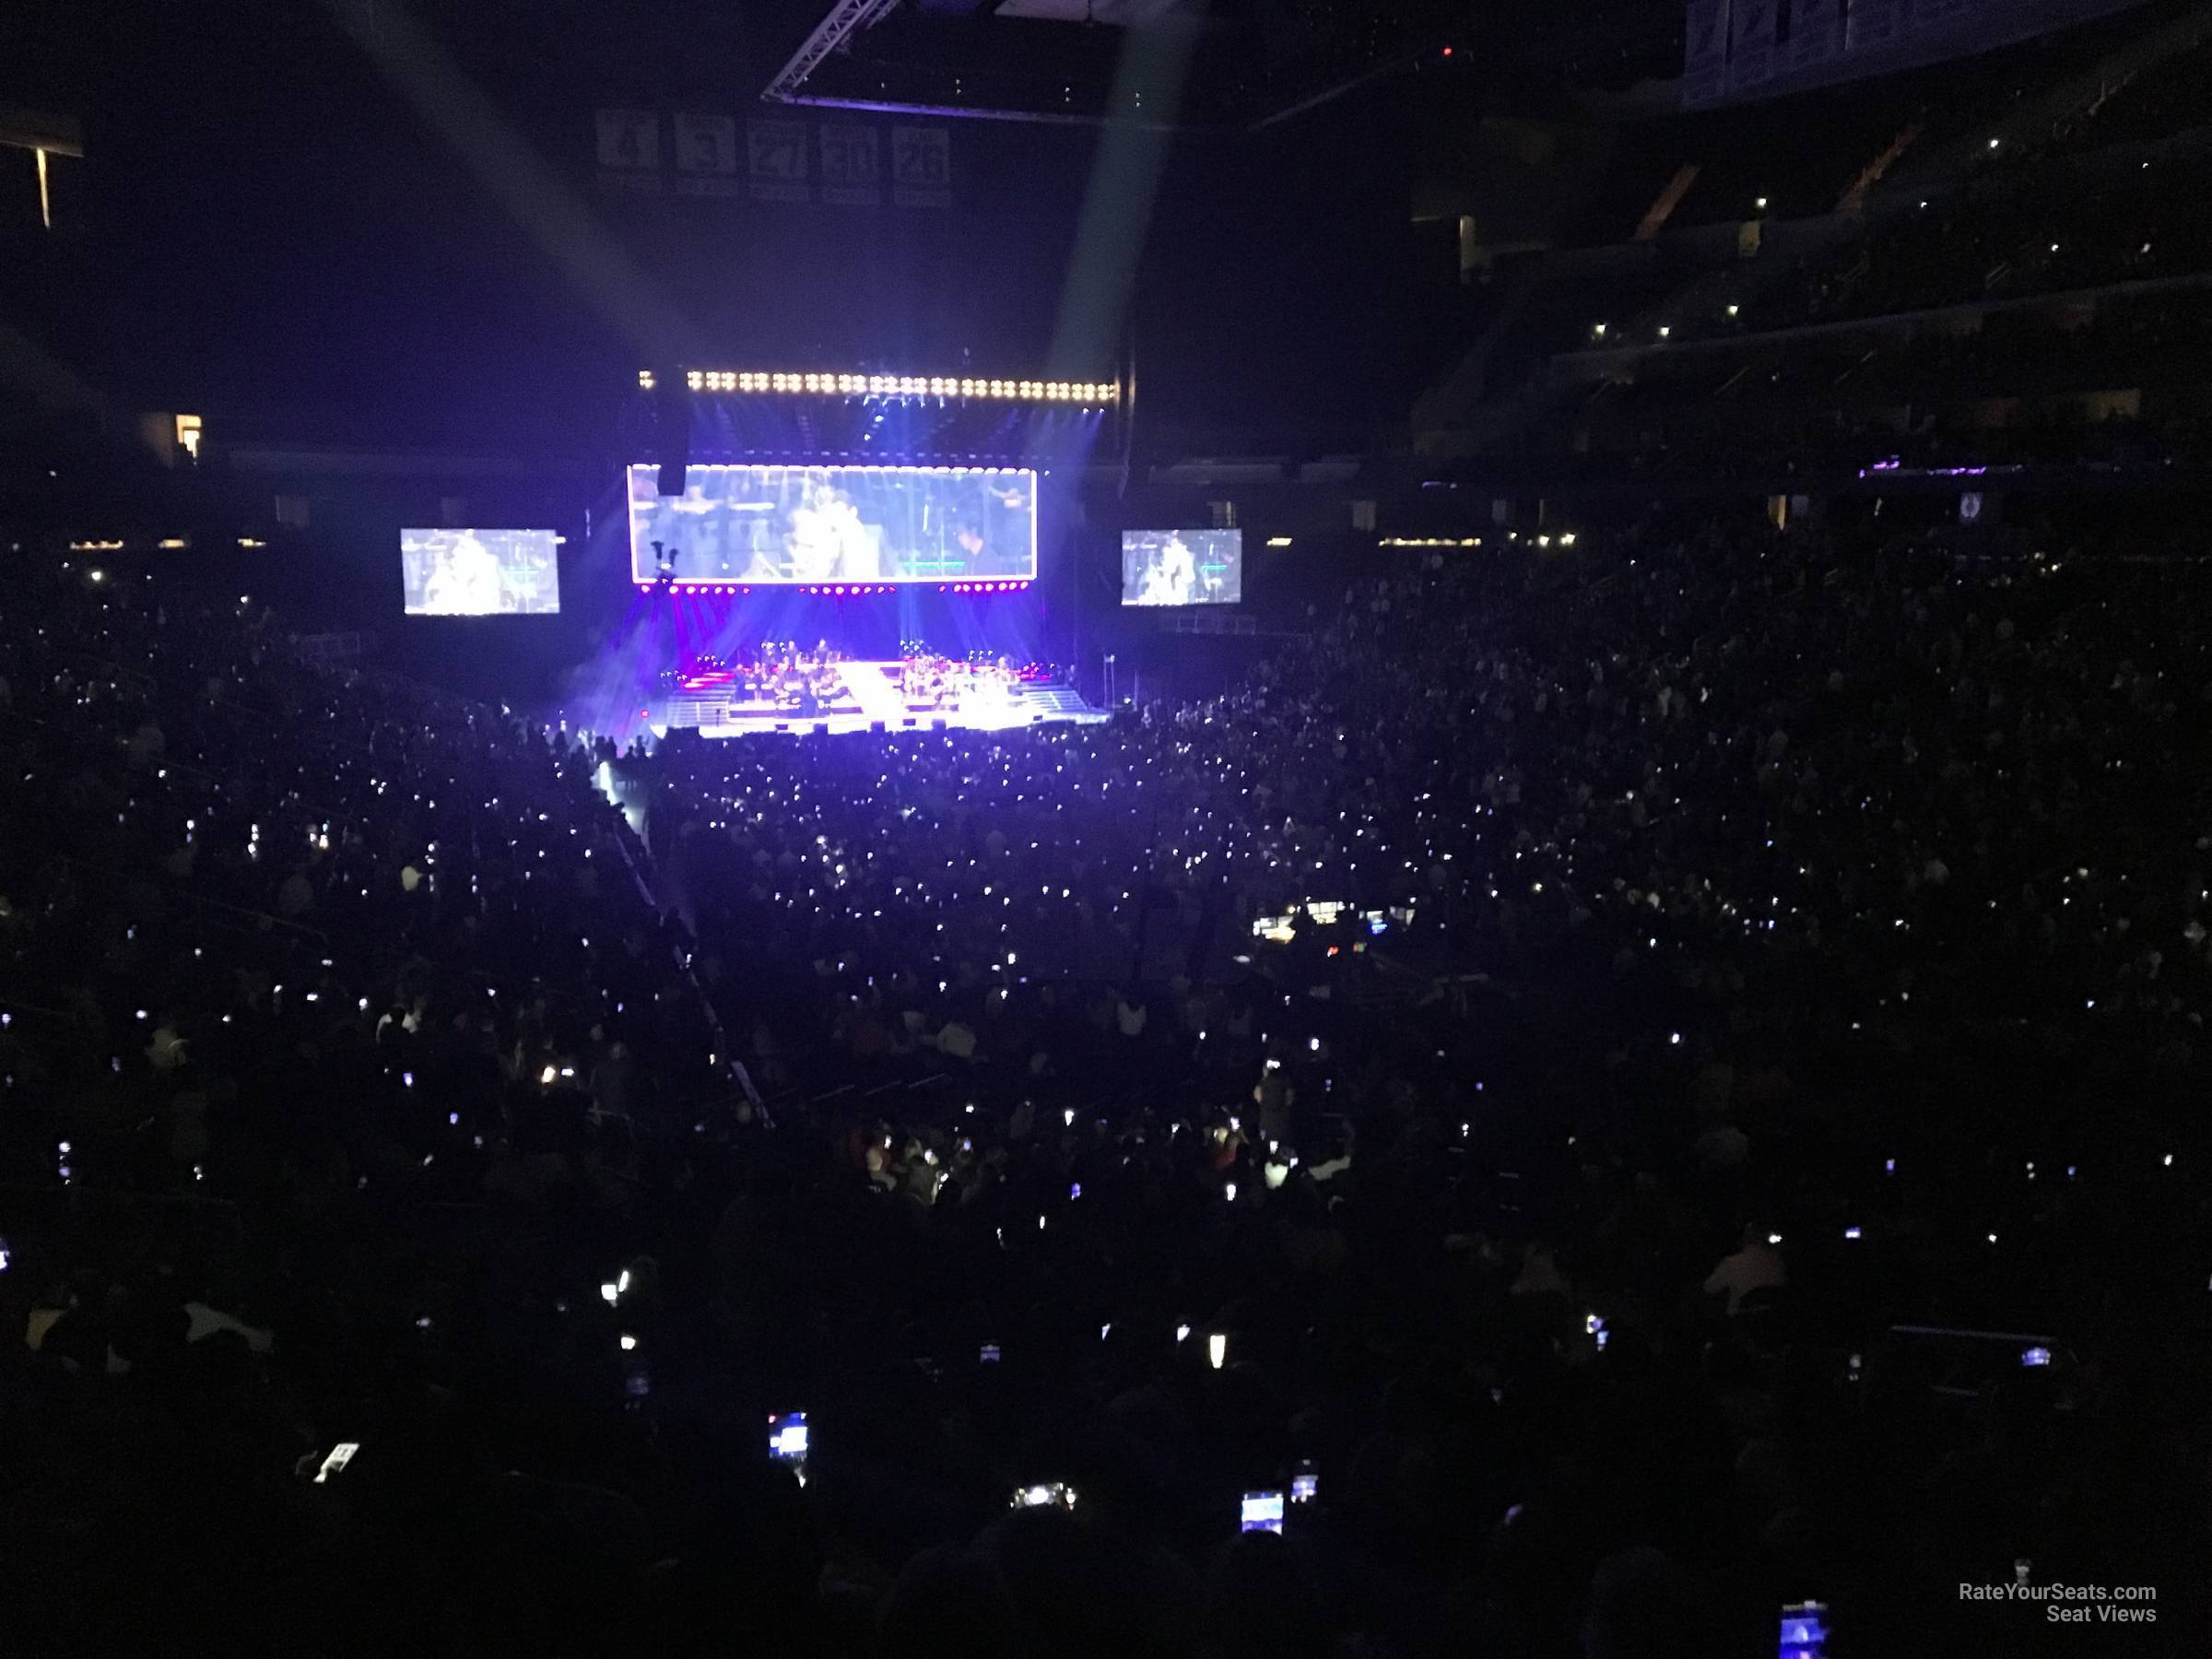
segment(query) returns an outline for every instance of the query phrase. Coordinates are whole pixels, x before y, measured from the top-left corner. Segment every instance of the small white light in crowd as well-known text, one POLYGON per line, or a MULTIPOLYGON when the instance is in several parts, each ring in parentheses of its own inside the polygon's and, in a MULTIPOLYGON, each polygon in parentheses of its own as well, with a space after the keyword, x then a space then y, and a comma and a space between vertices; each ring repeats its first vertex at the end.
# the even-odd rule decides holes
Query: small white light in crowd
POLYGON ((1237 1192, 1237 1187, 1234 1182, 1226 1183, 1225 1192, 1226 1201, 1233 1204, 1237 1192))
POLYGON ((1671 325, 1663 324, 1658 327, 1658 336, 1663 339, 1669 337, 1671 334, 1671 325))
POLYGON ((1897 1166, 1897 1159, 1893 1157, 1885 1159, 1885 1172, 1889 1173, 1894 1173, 1897 1166))
POLYGON ((1310 1052, 1318 1052, 1321 1046, 1321 1041, 1319 1036, 1310 1038, 1310 1052))
POLYGON ((1109 1337, 1112 1327, 1111 1322, 1101 1324, 1100 1335, 1102 1341, 1109 1337))
POLYGON ((1762 195, 1755 199, 1755 208, 1763 211, 1768 207, 1769 198, 1762 195))
POLYGON ((1779 1232, 1770 1231, 1767 1236, 1767 1243, 1771 1246, 1779 1246, 1783 1241, 1783 1235, 1779 1232))
POLYGON ((403 1087, 411 1088, 414 1085, 414 1076, 411 1071, 402 1073, 403 1087))
POLYGON ((619 1272, 616 1285, 618 1294, 627 1293, 630 1284, 630 1273, 625 1268, 619 1272))
POLYGON ((2000 147, 2001 139, 1994 136, 1988 140, 1988 148, 1994 151, 2000 147))
POLYGON ((1861 1238, 1861 1228, 1854 1225, 1847 1227, 1844 1230, 1844 1239, 1851 1241, 1855 1241, 1861 1238))
POLYGON ((1990 1244, 1994 1245, 1997 1241, 1997 1235, 1994 1230, 1986 1235, 1987 1241, 1990 1244))
POLYGON ((1740 311, 1740 305, 1733 302, 1726 307, 1726 314, 1732 318, 1737 316, 1740 311))
POLYGON ((1678 1045, 1681 1041, 1681 1034, 1678 1032, 1670 1033, 1670 1045, 1678 1045))
POLYGON ((1072 1127, 1076 1115, 1074 1109, 1064 1109, 1064 1126, 1072 1127))
POLYGON ((541 1072, 541 1085, 549 1086, 555 1082, 557 1075, 557 1070, 552 1065, 547 1065, 541 1072))
POLYGON ((618 1339, 621 1350, 627 1352, 636 1349, 638 1340, 634 1335, 624 1334, 618 1339))
POLYGON ((1178 1345, 1186 1340, 1191 1331, 1191 1327, 1186 1324, 1181 1324, 1176 1327, 1175 1339, 1178 1345))
POLYGON ((1228 1342, 1227 1335, 1220 1333, 1212 1333, 1208 1338, 1208 1354, 1210 1368, 1217 1370, 1222 1369, 1225 1363, 1228 1342))
POLYGON ((2163 1156, 2161 1162, 2161 1167, 2171 1168, 2175 1160, 2172 1153, 2168 1153, 2163 1156))

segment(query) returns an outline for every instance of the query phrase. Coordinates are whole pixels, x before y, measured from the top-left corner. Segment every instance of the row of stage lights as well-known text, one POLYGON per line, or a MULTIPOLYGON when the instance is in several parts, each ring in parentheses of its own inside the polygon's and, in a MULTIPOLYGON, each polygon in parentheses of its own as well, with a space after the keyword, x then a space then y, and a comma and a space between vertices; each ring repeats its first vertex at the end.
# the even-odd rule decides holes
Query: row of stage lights
MULTIPOLYGON (((835 395, 934 396, 1059 402, 1092 405, 1111 403, 1118 398, 1118 383, 1051 381, 871 375, 814 372, 688 371, 685 383, 691 392, 759 393, 835 395)), ((640 371, 640 389, 654 391, 657 380, 652 371, 640 371)))
MULTIPOLYGON (((820 596, 859 596, 888 594, 923 583, 776 584, 767 587, 768 592, 790 592, 820 596)), ((639 581, 634 584, 641 594, 663 588, 671 593, 690 594, 735 593, 751 594, 754 584, 675 581, 664 582, 639 581)), ((1029 579, 936 583, 936 592, 964 594, 1016 592, 1028 589, 1032 583, 1029 579)))

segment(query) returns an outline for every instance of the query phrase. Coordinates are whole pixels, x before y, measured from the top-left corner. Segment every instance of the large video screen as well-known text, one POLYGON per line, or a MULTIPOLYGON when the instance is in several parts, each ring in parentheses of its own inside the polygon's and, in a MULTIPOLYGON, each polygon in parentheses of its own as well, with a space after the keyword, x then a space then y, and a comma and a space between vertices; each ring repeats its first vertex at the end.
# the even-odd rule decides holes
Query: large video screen
POLYGON ((406 614, 431 616, 549 615, 559 613, 558 535, 555 531, 465 528, 402 528, 401 551, 406 614))
POLYGON ((1241 531, 1231 530, 1125 531, 1123 535, 1123 605, 1171 606, 1234 603, 1241 601, 1241 531))
POLYGON ((1037 568, 1037 474, 1025 469, 897 466, 788 466, 702 464, 687 469, 682 497, 660 496, 655 467, 641 464, 629 469, 629 509, 635 580, 763 584, 842 582, 913 583, 983 578, 1034 580, 1037 568))

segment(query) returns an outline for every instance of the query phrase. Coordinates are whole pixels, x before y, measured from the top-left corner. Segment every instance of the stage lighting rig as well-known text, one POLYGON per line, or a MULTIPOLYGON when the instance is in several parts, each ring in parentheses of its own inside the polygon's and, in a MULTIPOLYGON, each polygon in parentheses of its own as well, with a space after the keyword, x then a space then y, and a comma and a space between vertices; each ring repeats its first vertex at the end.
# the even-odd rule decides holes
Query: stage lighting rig
MULTIPOLYGON (((829 371, 691 370, 684 371, 688 390, 704 394, 759 394, 821 397, 927 398, 1063 403, 1103 407, 1120 401, 1121 388, 1116 381, 1053 381, 935 375, 900 375, 829 371)), ((653 389, 652 371, 640 371, 641 388, 653 389)))

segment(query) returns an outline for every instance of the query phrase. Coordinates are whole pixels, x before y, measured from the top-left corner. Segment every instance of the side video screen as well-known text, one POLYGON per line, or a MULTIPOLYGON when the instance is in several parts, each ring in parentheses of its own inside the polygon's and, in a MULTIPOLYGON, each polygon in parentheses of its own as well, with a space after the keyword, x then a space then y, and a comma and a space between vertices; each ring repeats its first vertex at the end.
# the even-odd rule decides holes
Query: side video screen
POLYGON ((629 508, 634 579, 761 585, 844 582, 916 583, 982 578, 1034 580, 1037 567, 1037 475, 1029 469, 705 465, 688 467, 681 497, 660 496, 655 467, 641 464, 629 469, 629 508))
POLYGON ((1238 603, 1241 596, 1241 531, 1230 530, 1124 531, 1122 543, 1124 606, 1171 606, 1238 603))
POLYGON ((405 614, 428 616, 550 615, 559 611, 557 532, 550 530, 405 528, 400 532, 405 614))

